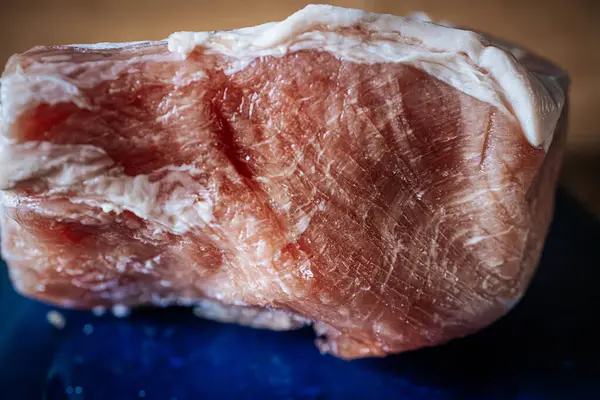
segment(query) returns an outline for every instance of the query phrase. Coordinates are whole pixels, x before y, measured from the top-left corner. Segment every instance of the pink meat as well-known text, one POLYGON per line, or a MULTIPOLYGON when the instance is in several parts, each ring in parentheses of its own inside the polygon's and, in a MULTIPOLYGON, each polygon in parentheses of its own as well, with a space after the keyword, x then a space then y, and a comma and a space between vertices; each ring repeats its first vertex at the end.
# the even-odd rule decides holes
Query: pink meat
MULTIPOLYGON (((187 58, 175 57, 164 42, 149 42, 116 48, 38 47, 10 59, 3 78, 40 76, 39 82, 3 95, 7 157, 24 165, 22 174, 3 179, 2 248, 16 288, 27 296, 69 307, 196 304, 200 316, 276 329, 291 329, 313 322, 321 350, 345 358, 380 356, 438 344, 479 330, 507 312, 524 293, 538 261, 551 216, 555 186, 565 137, 566 110, 565 106, 548 151, 531 146, 519 123, 494 106, 472 97, 416 67, 396 62, 359 63, 343 60, 324 49, 306 49, 258 58, 232 72, 227 69, 237 61, 227 55, 195 49, 187 58), (22 95, 35 99, 32 107, 10 108, 6 103, 22 95), (55 88, 48 75, 65 81, 55 88), (70 181, 59 179, 70 165, 70 181), (119 203, 126 193, 129 204, 119 203)), ((532 71, 558 71, 545 61, 528 54, 521 62, 532 71)))

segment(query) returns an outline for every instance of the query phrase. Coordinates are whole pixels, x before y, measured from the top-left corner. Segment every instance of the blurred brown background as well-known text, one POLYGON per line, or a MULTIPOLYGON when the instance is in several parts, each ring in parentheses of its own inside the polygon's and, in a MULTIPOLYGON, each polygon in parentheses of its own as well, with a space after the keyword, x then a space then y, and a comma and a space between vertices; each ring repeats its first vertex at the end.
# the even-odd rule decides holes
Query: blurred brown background
MULTIPOLYGON (((570 72, 573 80, 569 148, 563 175, 563 183, 586 204, 600 215, 600 97, 600 0, 347 0, 329 2, 333 4, 400 15, 415 11, 424 11, 435 19, 447 20, 456 24, 482 30, 519 43, 554 61, 570 72)), ((38 44, 85 43, 104 41, 128 41, 164 38, 174 30, 194 30, 198 31, 233 28, 257 24, 271 20, 280 20, 309 3, 304 1, 182 0, 0 0, 0 63, 4 63, 12 53, 23 51, 38 44)))

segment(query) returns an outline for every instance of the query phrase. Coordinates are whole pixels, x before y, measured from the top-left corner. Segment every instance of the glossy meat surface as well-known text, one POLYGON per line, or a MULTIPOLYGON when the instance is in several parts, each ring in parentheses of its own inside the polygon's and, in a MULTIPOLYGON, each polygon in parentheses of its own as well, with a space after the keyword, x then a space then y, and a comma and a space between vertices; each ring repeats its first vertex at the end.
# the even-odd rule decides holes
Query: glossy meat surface
MULTIPOLYGON (((416 67, 398 62, 357 63, 322 49, 304 49, 277 56, 258 57, 240 67, 233 57, 197 48, 184 58, 168 50, 166 42, 151 42, 118 47, 70 47, 36 48, 12 58, 3 76, 3 160, 13 165, 3 173, 2 249, 16 287, 26 295, 69 307, 197 304, 200 316, 276 329, 290 329, 313 322, 321 350, 345 358, 377 356, 438 344, 483 328, 509 310, 524 293, 537 263, 550 219, 554 191, 565 134, 565 106, 547 152, 528 143, 519 122, 494 106, 467 94, 416 67)), ((555 71, 545 61, 534 58, 529 69, 555 71)))

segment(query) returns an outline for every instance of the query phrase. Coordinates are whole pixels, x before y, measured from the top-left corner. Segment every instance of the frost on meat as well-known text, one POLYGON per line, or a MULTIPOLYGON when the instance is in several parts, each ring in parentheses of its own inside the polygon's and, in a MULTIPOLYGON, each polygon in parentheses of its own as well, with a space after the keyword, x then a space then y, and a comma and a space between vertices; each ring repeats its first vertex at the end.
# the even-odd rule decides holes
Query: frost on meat
POLYGON ((554 190, 565 138, 567 75, 535 55, 474 33, 405 18, 326 6, 309 6, 281 22, 227 32, 199 33, 181 32, 159 42, 38 47, 10 59, 2 78, 1 94, 2 228, 3 252, 16 288, 26 295, 63 306, 83 308, 143 305, 196 304, 200 316, 276 329, 293 329, 313 322, 321 350, 345 358, 379 356, 437 344, 477 331, 506 313, 522 296, 535 269, 551 217, 554 190))

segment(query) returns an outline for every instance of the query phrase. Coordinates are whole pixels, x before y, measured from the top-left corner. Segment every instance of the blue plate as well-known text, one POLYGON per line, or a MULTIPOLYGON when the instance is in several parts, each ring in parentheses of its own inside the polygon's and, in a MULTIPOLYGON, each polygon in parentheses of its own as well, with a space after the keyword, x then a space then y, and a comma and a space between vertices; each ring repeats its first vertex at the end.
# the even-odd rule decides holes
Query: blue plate
POLYGON ((508 316, 479 334, 438 347, 389 357, 348 362, 321 355, 313 345, 314 335, 310 330, 282 333, 258 330, 200 320, 184 309, 139 311, 123 321, 110 316, 98 317, 82 312, 62 311, 68 321, 65 329, 59 331, 46 322, 47 306, 18 296, 11 290, 4 265, 0 269, 0 397, 4 400, 46 399, 51 400, 76 399, 211 399, 218 398, 349 399, 600 399, 600 337, 596 326, 600 305, 600 223, 563 192, 559 192, 555 218, 540 267, 525 298, 508 316))

